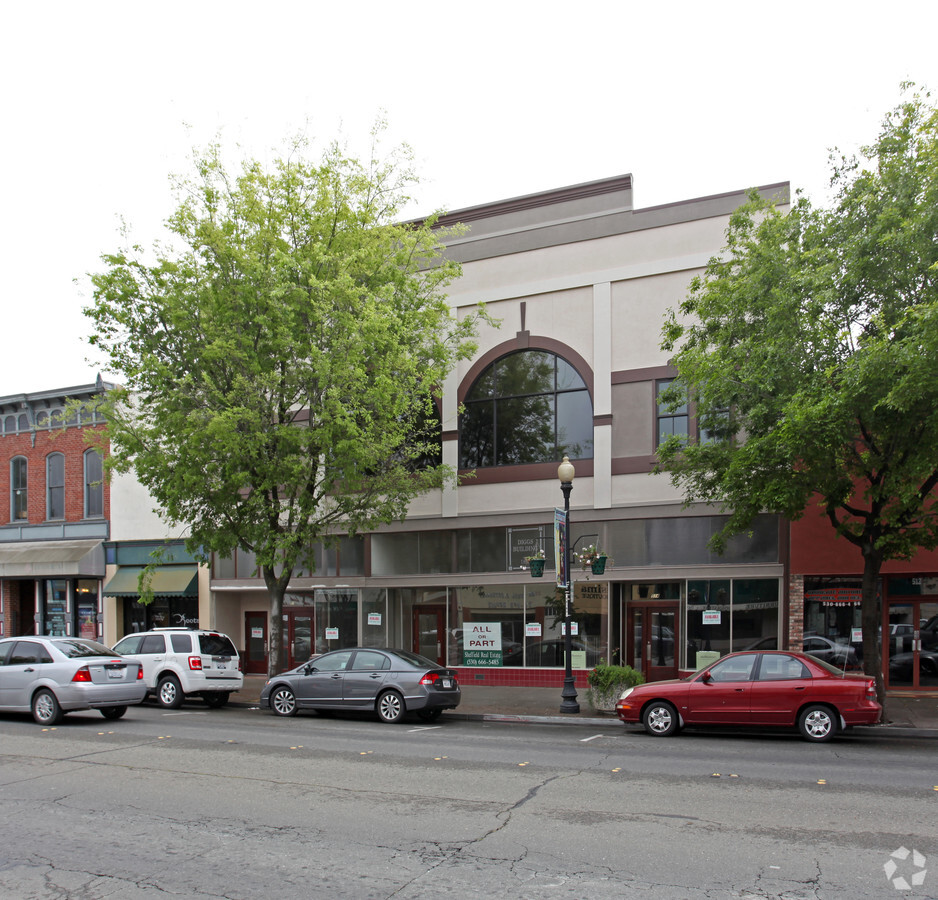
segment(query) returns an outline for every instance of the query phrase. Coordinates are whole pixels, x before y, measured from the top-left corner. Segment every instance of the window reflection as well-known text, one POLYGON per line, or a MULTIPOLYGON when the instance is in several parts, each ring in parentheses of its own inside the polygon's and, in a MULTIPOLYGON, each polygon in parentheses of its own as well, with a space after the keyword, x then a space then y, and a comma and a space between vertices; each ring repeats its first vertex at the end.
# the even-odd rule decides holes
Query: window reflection
POLYGON ((544 351, 521 351, 501 358, 484 370, 467 395, 460 425, 460 467, 471 468, 555 461, 566 455, 573 459, 591 458, 593 450, 592 427, 592 404, 586 384, 573 367, 555 354, 544 351))

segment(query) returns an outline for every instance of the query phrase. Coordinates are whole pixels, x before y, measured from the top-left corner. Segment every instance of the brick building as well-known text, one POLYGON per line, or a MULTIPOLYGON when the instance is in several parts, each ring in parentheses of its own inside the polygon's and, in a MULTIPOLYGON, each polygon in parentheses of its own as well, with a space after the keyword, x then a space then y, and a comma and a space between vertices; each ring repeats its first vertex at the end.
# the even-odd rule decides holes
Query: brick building
POLYGON ((109 537, 110 489, 103 476, 102 452, 91 445, 89 431, 100 431, 104 422, 91 401, 112 386, 98 379, 96 383, 41 392, 0 397, 0 493, 7 501, 6 515, 0 516, 0 635, 39 633, 98 637, 102 635, 102 583, 105 573, 104 541, 109 537))

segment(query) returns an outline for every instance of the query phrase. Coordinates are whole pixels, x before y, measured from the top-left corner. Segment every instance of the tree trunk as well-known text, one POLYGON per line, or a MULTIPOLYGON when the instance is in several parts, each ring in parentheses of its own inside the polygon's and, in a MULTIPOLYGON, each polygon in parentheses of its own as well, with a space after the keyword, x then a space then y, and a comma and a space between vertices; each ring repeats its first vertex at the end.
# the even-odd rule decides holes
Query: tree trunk
POLYGON ((268 662, 268 676, 272 677, 283 670, 283 601, 289 579, 277 578, 272 567, 264 566, 263 574, 269 597, 268 662))
POLYGON ((885 710, 886 703, 880 640, 880 630, 882 626, 882 613, 881 598, 878 588, 879 577, 883 559, 871 546, 869 552, 865 546, 863 550, 864 567, 861 594, 861 618, 864 673, 875 678, 877 700, 884 707, 883 719, 886 720, 885 710))

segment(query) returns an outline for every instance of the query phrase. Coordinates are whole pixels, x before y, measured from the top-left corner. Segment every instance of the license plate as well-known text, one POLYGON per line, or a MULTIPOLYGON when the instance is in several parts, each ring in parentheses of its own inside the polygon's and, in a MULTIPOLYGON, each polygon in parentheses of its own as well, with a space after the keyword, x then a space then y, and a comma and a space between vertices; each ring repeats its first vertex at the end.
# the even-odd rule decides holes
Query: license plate
POLYGON ((124 675, 124 669, 108 669, 107 674, 109 679, 123 679, 124 675))
POLYGON ((452 687, 452 680, 448 678, 441 679, 442 687, 447 689, 452 687))
POLYGON ((226 669, 227 667, 227 663, 225 662, 217 662, 216 660, 215 667, 218 669, 226 669))

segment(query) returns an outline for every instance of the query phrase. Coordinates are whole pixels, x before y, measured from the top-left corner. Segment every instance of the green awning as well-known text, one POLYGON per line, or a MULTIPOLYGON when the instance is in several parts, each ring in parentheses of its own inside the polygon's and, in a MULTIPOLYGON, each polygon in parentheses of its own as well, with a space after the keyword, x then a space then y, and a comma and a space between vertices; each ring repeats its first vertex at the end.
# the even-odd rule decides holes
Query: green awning
MULTIPOLYGON (((164 597, 198 597, 198 571, 196 566, 161 566, 153 570, 150 583, 154 595, 164 597)), ((123 597, 139 597, 139 577, 144 568, 140 566, 121 566, 105 586, 103 592, 104 596, 123 597)))

